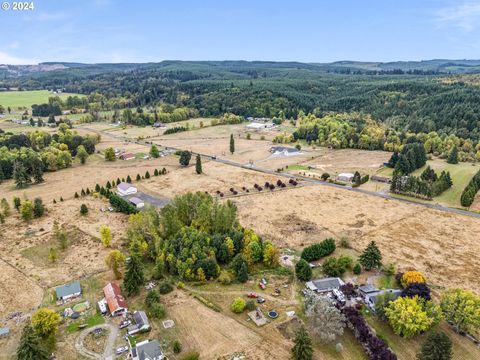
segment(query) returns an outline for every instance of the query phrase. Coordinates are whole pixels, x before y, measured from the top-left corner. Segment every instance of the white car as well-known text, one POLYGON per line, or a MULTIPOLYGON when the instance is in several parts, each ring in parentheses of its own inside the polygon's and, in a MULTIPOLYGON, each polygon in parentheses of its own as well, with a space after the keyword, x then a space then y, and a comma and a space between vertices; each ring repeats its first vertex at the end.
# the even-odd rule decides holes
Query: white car
POLYGON ((130 324, 131 326, 131 321, 129 320, 125 320, 121 322, 119 326, 120 329, 122 329, 129 326, 130 324))
POLYGON ((116 349, 116 355, 120 355, 126 352, 128 352, 129 348, 127 346, 123 346, 116 349))

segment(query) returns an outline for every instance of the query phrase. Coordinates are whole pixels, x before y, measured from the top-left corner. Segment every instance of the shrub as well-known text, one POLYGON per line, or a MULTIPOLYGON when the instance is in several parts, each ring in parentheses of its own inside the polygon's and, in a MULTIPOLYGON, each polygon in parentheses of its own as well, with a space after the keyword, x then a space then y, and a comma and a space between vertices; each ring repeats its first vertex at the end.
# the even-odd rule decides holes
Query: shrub
POLYGON ((251 311, 254 310, 255 310, 256 306, 254 300, 250 299, 246 301, 246 309, 251 311))
POLYGON ((362 270, 360 263, 357 262, 354 266, 353 269, 353 273, 357 275, 361 274, 362 270))
POLYGON ((321 179, 324 181, 325 181, 330 178, 330 174, 328 173, 324 173, 321 175, 321 179))
POLYGON ((227 285, 231 284, 232 280, 232 275, 227 271, 221 271, 220 276, 219 274, 218 281, 223 285, 227 285))
POLYGON ((160 294, 165 294, 169 293, 174 290, 173 289, 172 285, 168 282, 165 281, 161 283, 160 282, 159 289, 160 294))
POLYGON ((82 215, 86 215, 88 212, 88 207, 84 204, 83 203, 80 207, 80 214, 82 215))
POLYGON ((301 258, 309 262, 313 261, 318 260, 323 257, 327 256, 334 252, 336 248, 335 240, 331 238, 328 238, 319 243, 311 245, 303 249, 301 256, 301 258))
POLYGON ((180 360, 199 360, 200 358, 200 354, 198 352, 194 351, 190 351, 190 352, 185 353, 181 358, 180 360))
POLYGON ((145 299, 145 303, 147 307, 151 307, 154 304, 158 303, 160 299, 160 297, 159 293, 155 290, 150 290, 147 294, 147 295, 145 299))
POLYGON ((408 284, 413 283, 426 283, 426 279, 423 274, 417 271, 406 271, 402 276, 401 281, 401 285, 405 288, 408 284))
POLYGON ((166 312, 165 308, 162 304, 158 303, 154 303, 156 304, 152 304, 148 309, 148 312, 150 316, 155 318, 160 319, 164 318, 166 316, 166 312))
POLYGON ((180 353, 182 349, 182 346, 179 340, 175 340, 173 344, 173 352, 176 354, 180 353))
POLYGON ((309 263, 303 259, 300 259, 295 266, 295 270, 297 278, 300 280, 304 281, 308 281, 311 279, 312 275, 312 270, 310 267, 309 263))
POLYGON ((241 313, 245 310, 246 306, 246 301, 242 298, 236 298, 232 303, 230 307, 231 311, 238 314, 239 313, 241 313))

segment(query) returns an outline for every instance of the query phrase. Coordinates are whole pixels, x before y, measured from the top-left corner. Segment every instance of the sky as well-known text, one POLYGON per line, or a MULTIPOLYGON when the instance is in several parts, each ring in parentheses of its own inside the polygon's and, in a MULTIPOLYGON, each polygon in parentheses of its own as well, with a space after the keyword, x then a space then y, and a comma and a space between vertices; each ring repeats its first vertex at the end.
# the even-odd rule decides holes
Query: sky
POLYGON ((33 0, 34 10, 22 11, 0 10, 0 64, 34 64, 47 61, 96 63, 113 62, 159 62, 163 60, 250 60, 324 62, 347 60, 371 61, 424 60, 436 58, 449 59, 480 59, 480 0, 234 0, 33 0))

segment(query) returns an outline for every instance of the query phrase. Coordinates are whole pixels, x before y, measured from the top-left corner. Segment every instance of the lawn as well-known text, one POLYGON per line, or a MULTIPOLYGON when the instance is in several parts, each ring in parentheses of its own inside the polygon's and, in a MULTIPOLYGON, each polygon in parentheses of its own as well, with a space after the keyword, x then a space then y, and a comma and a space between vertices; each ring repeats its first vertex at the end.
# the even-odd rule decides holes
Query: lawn
MULTIPOLYGON (((370 326, 374 328, 378 336, 387 342, 387 343, 397 355, 399 359, 414 359, 416 354, 420 349, 427 336, 427 334, 420 335, 407 339, 394 334, 390 326, 386 323, 371 315, 365 315, 366 319, 370 326)), ((451 340, 453 345, 453 360, 471 360, 480 358, 480 349, 477 348, 474 343, 452 331, 450 327, 443 321, 438 327, 438 329, 446 333, 451 340)))
MULTIPOLYGON (((58 95, 54 94, 47 90, 36 90, 34 91, 14 91, 0 92, 0 103, 5 109, 8 107, 14 108, 23 107, 31 107, 31 105, 36 104, 47 103, 49 97, 56 96, 58 95)), ((59 97, 65 98, 71 95, 78 95, 76 94, 61 93, 63 94, 58 94, 59 97)), ((83 96, 82 94, 77 96, 83 96)))
POLYGON ((449 164, 444 160, 440 159, 428 160, 427 165, 411 173, 415 176, 420 176, 424 169, 428 166, 435 170, 438 176, 444 170, 450 172, 453 183, 453 187, 444 192, 439 196, 434 198, 435 201, 443 205, 454 207, 460 207, 460 198, 464 188, 479 169, 478 166, 468 162, 456 164, 449 164))

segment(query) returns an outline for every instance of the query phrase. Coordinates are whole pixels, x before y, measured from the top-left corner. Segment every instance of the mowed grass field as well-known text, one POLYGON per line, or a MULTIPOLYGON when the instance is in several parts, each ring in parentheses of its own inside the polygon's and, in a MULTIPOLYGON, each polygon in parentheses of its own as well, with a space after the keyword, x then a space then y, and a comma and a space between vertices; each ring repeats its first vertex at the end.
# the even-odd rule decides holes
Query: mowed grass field
POLYGON ((453 186, 439 196, 435 197, 433 200, 444 205, 454 207, 461 207, 460 200, 461 195, 465 187, 479 169, 479 165, 468 163, 449 164, 444 160, 440 159, 428 160, 427 165, 411 173, 415 176, 420 176, 427 166, 430 166, 439 176, 442 171, 449 171, 453 182, 453 186))
MULTIPOLYGON (((480 168, 478 164, 469 163, 469 162, 454 164, 448 164, 444 159, 435 159, 431 160, 428 160, 426 165, 423 167, 414 171, 411 175, 418 176, 429 166, 439 175, 443 171, 449 171, 454 185, 448 190, 444 192, 439 196, 435 197, 434 201, 443 205, 457 208, 461 207, 460 200, 461 195, 465 187, 472 178, 478 171, 480 168)), ((393 169, 385 167, 380 170, 377 174, 383 176, 393 176, 393 169)), ((410 199, 410 197, 398 196, 410 199)), ((422 202, 421 200, 417 199, 415 200, 422 202)))
POLYGON ((0 92, 0 104, 5 108, 9 107, 13 109, 20 107, 25 107, 29 108, 34 104, 40 104, 48 102, 48 98, 54 96, 58 96, 62 98, 65 98, 72 95, 84 96, 85 95, 72 94, 68 93, 54 94, 47 90, 36 90, 34 91, 12 91, 0 92))

